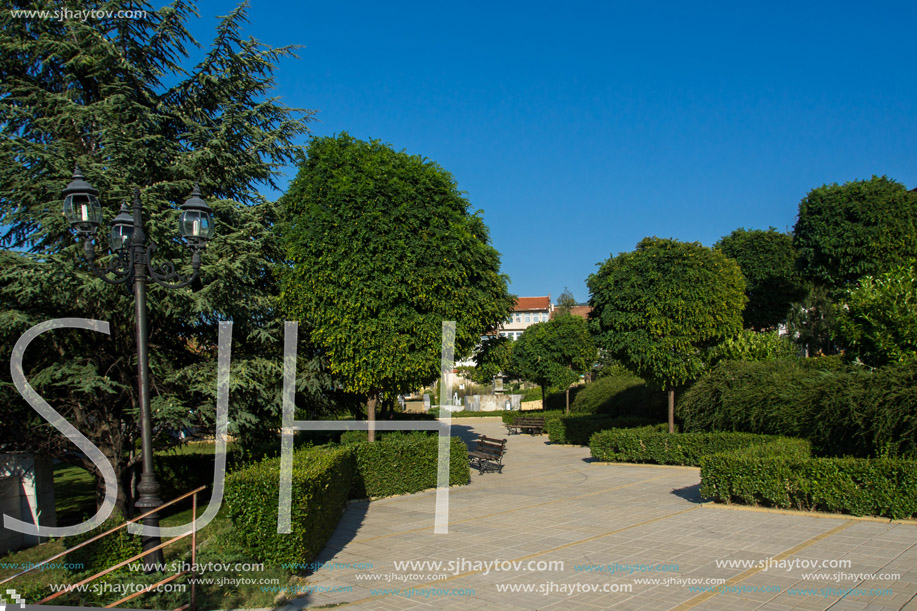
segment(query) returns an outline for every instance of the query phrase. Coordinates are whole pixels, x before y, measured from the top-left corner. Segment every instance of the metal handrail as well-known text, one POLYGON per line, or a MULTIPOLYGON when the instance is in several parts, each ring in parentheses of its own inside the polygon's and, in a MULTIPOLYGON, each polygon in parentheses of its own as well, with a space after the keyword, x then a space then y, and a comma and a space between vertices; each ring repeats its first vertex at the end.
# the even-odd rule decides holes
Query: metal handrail
MULTIPOLYGON (((113 533, 125 527, 180 501, 192 496, 192 528, 190 532, 173 538, 168 541, 134 556, 87 578, 76 584, 71 585, 41 600, 37 604, 43 604, 124 566, 160 549, 187 537, 192 536, 192 571, 184 571, 147 587, 106 607, 111 608, 145 593, 160 585, 171 581, 186 574, 191 573, 191 598, 190 609, 195 610, 196 592, 194 574, 194 566, 196 562, 196 531, 197 493, 207 489, 207 485, 201 487, 174 499, 105 532, 45 560, 17 574, 0 581, 0 586, 29 572, 113 533)), ((186 609, 188 604, 181 608, 186 609)))

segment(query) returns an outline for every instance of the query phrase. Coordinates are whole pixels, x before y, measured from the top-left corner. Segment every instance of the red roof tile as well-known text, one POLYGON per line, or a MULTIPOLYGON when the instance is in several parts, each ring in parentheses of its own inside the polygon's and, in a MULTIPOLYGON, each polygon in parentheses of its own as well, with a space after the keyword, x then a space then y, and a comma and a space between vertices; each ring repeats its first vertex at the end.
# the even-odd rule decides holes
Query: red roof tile
POLYGON ((515 311, 550 310, 551 301, 549 296, 545 296, 543 297, 519 297, 514 308, 515 311))

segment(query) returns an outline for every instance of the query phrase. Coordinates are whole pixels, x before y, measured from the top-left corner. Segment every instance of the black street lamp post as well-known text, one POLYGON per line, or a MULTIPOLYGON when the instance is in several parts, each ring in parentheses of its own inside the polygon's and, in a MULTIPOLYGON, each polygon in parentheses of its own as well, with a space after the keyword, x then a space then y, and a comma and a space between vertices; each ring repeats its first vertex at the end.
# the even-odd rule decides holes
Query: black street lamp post
MULTIPOLYGON (((192 252, 192 276, 183 277, 175 271, 175 264, 170 261, 157 264, 151 261, 157 245, 148 239, 144 229, 139 189, 135 188, 132 209, 124 202, 119 213, 112 222, 109 244, 117 256, 104 270, 95 263, 94 241, 102 216, 97 190, 84 180, 80 169, 76 166, 71 183, 63 190, 65 216, 84 244, 84 255, 93 273, 106 282, 112 284, 133 285, 136 321, 136 337, 138 360, 138 385, 141 425, 142 471, 135 506, 142 514, 161 506, 160 491, 153 469, 152 418, 150 410, 147 327, 146 284, 151 280, 164 287, 175 289, 190 285, 198 276, 200 264, 200 253, 213 235, 213 222, 210 208, 201 197, 199 188, 196 184, 188 200, 182 205, 179 220, 179 232, 192 252)), ((144 568, 148 573, 164 562, 161 548, 144 556, 144 568)), ((159 536, 143 536, 143 551, 160 545, 159 536)), ((144 526, 159 527, 159 514, 154 513, 143 520, 144 526)))

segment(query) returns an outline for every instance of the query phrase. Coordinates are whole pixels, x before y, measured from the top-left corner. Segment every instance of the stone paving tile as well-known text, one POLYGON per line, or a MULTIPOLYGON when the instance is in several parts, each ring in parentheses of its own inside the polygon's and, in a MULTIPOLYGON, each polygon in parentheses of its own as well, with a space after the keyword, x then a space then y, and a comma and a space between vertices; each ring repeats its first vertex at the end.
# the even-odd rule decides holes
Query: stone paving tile
MULTIPOLYGON (((653 609, 821 609, 909 608, 917 611, 913 597, 917 592, 917 528, 912 524, 860 521, 800 514, 738 510, 697 503, 698 469, 648 466, 590 464, 586 448, 550 446, 543 437, 507 435, 498 421, 456 422, 455 430, 467 435, 471 429, 508 440, 503 474, 473 474, 470 486, 450 489, 449 535, 432 535, 436 493, 432 491, 366 503, 353 501, 319 559, 328 562, 372 562, 372 575, 397 574, 394 561, 519 560, 564 561, 564 571, 459 571, 444 581, 358 581, 359 569, 319 570, 308 579, 311 584, 351 586, 351 592, 320 593, 292 601, 287 610, 340 603, 352 608, 369 609, 653 609), (791 596, 789 588, 854 587, 854 582, 802 579, 802 574, 837 572, 857 573, 898 572, 902 578, 891 584, 894 597, 791 596), (768 570, 715 566, 721 560, 759 561, 776 557, 788 560, 851 560, 851 568, 768 570), (577 564, 679 565, 677 573, 574 571, 577 564), (689 589, 686 579, 704 580, 715 577, 727 579, 736 591, 709 596, 689 589), (632 592, 542 592, 549 585, 570 588, 596 588, 631 585, 632 592), (413 587, 429 596, 372 596, 372 589, 413 587), (474 590, 474 596, 436 594, 450 588, 474 590), (681 582, 634 583, 643 578, 678 578, 681 582), (781 593, 751 591, 764 586, 781 588, 781 593), (500 591, 514 585, 517 591, 500 591)), ((869 586, 888 586, 887 582, 868 581, 869 586)), ((424 569, 413 572, 425 574, 437 571, 424 569)))

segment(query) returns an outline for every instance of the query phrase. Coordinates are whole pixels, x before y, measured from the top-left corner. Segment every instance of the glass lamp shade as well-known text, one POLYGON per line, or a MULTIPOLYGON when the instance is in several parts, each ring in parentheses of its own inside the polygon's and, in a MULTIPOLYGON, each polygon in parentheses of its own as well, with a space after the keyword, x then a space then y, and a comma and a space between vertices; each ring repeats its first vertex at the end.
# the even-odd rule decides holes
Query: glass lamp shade
POLYGON ((213 236, 213 222, 211 210, 207 204, 201 197, 200 187, 196 184, 189 198, 181 207, 181 212, 179 220, 179 231, 181 236, 195 243, 205 242, 213 236))
POLYGON ((73 179, 63 191, 64 198, 63 212, 71 226, 78 231, 94 234, 101 222, 102 216, 101 206, 98 199, 98 191, 83 179, 81 171, 78 166, 74 169, 73 179))
POLYGON ((71 226, 75 229, 79 229, 93 231, 100 225, 102 217, 102 211, 98 198, 91 194, 87 193, 74 193, 66 196, 64 202, 64 214, 71 226))
POLYGON ((113 221, 110 236, 110 246, 112 250, 116 252, 129 247, 133 233, 133 219, 129 209, 125 201, 122 205, 119 213, 113 221))
POLYGON ((182 237, 190 239, 195 238, 206 241, 210 239, 213 233, 212 218, 210 214, 195 210, 183 210, 180 216, 179 223, 179 229, 182 237))

